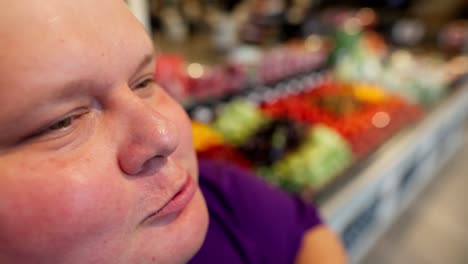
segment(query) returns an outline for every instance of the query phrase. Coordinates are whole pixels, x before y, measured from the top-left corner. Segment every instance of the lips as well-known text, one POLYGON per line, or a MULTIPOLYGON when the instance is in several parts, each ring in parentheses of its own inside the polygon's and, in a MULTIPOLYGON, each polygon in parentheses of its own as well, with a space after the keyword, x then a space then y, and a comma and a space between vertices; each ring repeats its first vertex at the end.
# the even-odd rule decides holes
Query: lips
POLYGON ((158 220, 165 217, 173 214, 176 215, 182 212, 191 201, 196 191, 196 185, 192 177, 189 174, 185 182, 177 192, 173 195, 169 201, 164 204, 161 208, 147 216, 141 223, 150 223, 158 220))

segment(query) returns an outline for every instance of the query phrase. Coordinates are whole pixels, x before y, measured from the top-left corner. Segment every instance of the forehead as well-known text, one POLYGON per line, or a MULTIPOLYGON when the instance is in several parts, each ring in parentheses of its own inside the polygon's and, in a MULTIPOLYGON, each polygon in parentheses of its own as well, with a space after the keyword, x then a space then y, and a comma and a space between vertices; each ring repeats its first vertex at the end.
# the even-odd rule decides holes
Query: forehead
POLYGON ((69 1, 58 0, 38 1, 15 0, 10 2, 7 8, 0 7, 0 34, 2 41, 0 41, 0 68, 2 75, 15 66, 21 66, 20 71, 30 67, 47 66, 58 66, 53 63, 61 63, 60 59, 66 58, 70 63, 60 65, 64 66, 79 62, 79 58, 86 56, 104 56, 110 53, 123 53, 121 49, 126 49, 142 41, 142 29, 127 9, 123 1, 111 0, 89 1, 91 0, 69 1))
POLYGON ((20 101, 25 100, 24 94, 35 93, 38 89, 46 93, 48 88, 81 77, 88 79, 99 78, 108 81, 119 74, 123 74, 126 68, 132 61, 141 57, 141 53, 148 53, 152 48, 151 42, 146 36, 143 29, 127 9, 123 1, 111 0, 101 0, 97 1, 87 0, 74 1, 52 0, 45 1, 33 0, 16 0, 0 6, 0 102, 2 106, 1 113, 8 106, 3 103, 7 97, 11 99, 7 101, 20 101))

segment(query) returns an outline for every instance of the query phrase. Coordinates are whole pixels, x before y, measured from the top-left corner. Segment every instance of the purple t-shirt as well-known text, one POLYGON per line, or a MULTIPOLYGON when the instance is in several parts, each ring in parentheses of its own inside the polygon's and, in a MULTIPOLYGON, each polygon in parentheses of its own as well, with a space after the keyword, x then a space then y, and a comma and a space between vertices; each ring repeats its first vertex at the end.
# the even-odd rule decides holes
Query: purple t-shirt
POLYGON ((310 204, 304 202, 301 198, 290 195, 266 183, 261 179, 250 173, 232 165, 220 162, 206 161, 199 161, 200 174, 199 181, 208 206, 210 217, 210 222, 206 239, 201 249, 189 263, 200 264, 262 263, 289 264, 293 263, 305 231, 322 223, 317 210, 310 204))

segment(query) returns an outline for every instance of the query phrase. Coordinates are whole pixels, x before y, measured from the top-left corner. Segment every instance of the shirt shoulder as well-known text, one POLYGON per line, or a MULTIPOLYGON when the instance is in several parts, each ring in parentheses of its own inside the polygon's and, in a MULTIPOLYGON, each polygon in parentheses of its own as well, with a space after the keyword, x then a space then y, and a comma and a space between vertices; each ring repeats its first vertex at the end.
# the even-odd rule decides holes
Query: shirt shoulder
POLYGON ((304 232, 309 229, 322 223, 317 209, 311 204, 294 195, 285 192, 269 184, 262 179, 251 173, 236 166, 224 162, 200 161, 199 166, 200 175, 199 179, 201 188, 207 202, 210 214, 210 221, 214 223, 219 221, 223 228, 216 228, 217 232, 227 232, 226 240, 237 240, 250 245, 243 248, 241 244, 238 250, 245 250, 249 248, 255 251, 250 253, 257 255, 250 259, 263 259, 262 263, 291 263, 298 251, 304 232))

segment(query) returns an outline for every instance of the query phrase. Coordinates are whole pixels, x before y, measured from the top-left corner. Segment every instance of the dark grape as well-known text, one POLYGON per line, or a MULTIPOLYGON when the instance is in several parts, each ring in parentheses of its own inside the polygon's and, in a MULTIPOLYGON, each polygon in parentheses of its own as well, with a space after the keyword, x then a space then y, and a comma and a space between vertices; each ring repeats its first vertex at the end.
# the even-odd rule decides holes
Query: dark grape
POLYGON ((259 165, 264 165, 268 166, 281 159, 287 154, 298 148, 306 135, 308 129, 307 125, 294 122, 288 119, 275 119, 262 127, 243 144, 239 148, 241 152, 256 164, 259 165))

